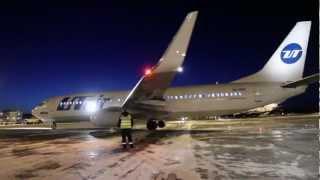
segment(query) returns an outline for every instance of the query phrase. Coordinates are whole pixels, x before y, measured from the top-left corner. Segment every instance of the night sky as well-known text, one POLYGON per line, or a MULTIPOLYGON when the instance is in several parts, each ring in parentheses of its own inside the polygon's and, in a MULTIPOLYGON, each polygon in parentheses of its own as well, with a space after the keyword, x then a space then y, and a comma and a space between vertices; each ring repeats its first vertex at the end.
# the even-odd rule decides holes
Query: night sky
MULTIPOLYGON (((173 85, 213 84, 217 81, 221 83, 226 83, 257 71, 263 66, 297 21, 306 20, 313 21, 304 75, 310 75, 319 71, 318 38, 318 0, 256 1, 199 1, 182 1, 155 3, 117 3, 110 1, 27 1, 0 3, 0 109, 16 108, 28 111, 37 104, 48 97, 73 93, 131 89, 143 73, 144 68, 155 64, 159 59, 187 13, 193 10, 199 10, 198 19, 184 66, 184 73, 177 75, 173 85)), ((291 99, 284 106, 297 110, 311 110, 316 111, 318 107, 318 85, 312 85, 305 94, 291 99)))

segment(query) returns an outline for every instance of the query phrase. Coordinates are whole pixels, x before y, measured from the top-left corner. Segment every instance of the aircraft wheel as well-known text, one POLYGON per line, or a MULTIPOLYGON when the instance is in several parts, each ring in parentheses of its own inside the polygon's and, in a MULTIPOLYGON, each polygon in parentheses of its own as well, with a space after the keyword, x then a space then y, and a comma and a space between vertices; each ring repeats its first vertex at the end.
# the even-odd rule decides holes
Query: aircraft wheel
POLYGON ((160 128, 164 128, 166 125, 164 120, 159 120, 158 123, 158 127, 160 128))
POLYGON ((146 126, 147 124, 147 129, 153 131, 151 130, 156 130, 156 129, 158 125, 156 120, 152 119, 150 119, 149 121, 148 119, 146 126))

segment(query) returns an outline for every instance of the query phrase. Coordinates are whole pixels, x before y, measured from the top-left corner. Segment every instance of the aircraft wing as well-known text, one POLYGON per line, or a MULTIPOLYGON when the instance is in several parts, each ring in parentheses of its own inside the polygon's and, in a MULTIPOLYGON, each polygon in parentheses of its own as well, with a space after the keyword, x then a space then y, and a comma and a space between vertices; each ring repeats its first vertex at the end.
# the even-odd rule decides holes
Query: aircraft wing
POLYGON ((166 90, 170 85, 178 70, 182 65, 186 55, 189 43, 191 36, 196 20, 198 12, 194 11, 189 13, 182 24, 163 55, 155 66, 151 68, 149 72, 144 75, 138 82, 126 98, 121 108, 127 108, 136 103, 144 101, 155 100, 163 100, 163 95, 166 90))
POLYGON ((291 82, 282 86, 282 87, 287 88, 294 88, 300 86, 311 84, 317 82, 319 82, 319 73, 315 74, 314 74, 306 77, 302 79, 297 81, 291 82))

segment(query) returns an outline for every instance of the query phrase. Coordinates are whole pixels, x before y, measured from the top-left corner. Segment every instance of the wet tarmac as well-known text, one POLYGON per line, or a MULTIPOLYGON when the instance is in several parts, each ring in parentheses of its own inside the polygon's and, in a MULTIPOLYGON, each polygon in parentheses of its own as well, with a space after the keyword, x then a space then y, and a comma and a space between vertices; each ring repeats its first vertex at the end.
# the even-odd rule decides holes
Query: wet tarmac
POLYGON ((120 146, 120 138, 117 132, 107 130, 95 129, 86 130, 78 129, 38 130, 34 129, 0 130, 0 179, 131 179, 168 179, 172 180, 177 179, 318 179, 319 166, 318 117, 304 117, 289 117, 277 119, 272 118, 236 121, 198 121, 191 124, 179 124, 180 128, 169 128, 159 131, 152 132, 140 129, 134 131, 136 145, 134 149, 122 150, 120 146))

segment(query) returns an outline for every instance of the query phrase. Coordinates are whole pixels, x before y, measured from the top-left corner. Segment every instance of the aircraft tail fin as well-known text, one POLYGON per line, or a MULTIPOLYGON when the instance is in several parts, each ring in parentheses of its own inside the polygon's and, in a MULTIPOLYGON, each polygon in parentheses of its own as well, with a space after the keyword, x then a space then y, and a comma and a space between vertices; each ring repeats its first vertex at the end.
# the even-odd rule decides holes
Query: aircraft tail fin
POLYGON ((307 51, 309 37, 311 25, 311 21, 302 21, 297 23, 280 45, 263 68, 263 69, 256 73, 240 79, 233 82, 241 82, 290 82, 295 81, 302 78, 305 62, 307 51))

